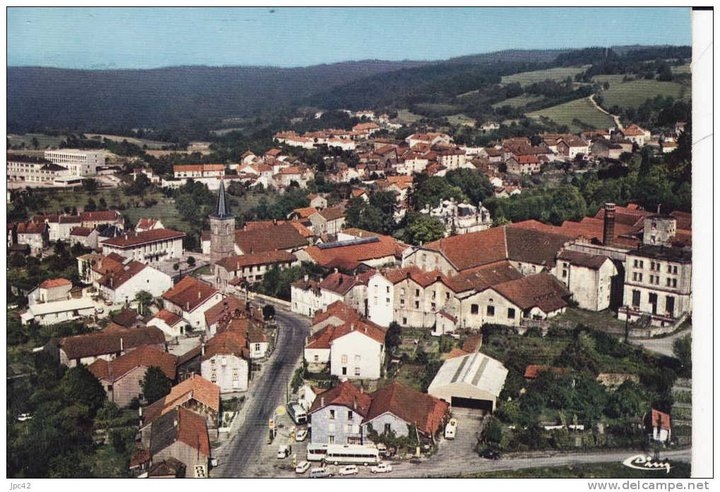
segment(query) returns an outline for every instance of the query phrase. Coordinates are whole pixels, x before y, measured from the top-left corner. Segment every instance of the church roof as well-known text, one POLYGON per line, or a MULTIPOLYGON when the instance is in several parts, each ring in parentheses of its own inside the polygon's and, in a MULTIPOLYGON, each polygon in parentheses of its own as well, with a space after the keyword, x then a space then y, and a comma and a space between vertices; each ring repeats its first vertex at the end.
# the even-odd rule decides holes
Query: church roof
POLYGON ((212 216, 214 217, 223 219, 232 217, 232 215, 225 194, 225 189, 223 180, 220 181, 218 199, 216 209, 212 216))

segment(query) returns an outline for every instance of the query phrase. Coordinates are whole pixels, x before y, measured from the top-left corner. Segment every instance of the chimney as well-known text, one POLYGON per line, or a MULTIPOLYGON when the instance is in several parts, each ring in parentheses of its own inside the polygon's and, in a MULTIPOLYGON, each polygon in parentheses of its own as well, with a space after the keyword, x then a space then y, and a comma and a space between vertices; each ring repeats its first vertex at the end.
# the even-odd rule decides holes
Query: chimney
POLYGON ((120 339, 120 352, 123 352, 124 348, 124 344, 122 336, 120 339))
POLYGON ((138 408, 138 413, 140 418, 142 419, 143 415, 143 408, 144 407, 140 406, 138 408))
POLYGON ((603 227, 603 245, 607 246, 612 245, 614 238, 615 212, 615 203, 605 203, 604 208, 605 211, 603 227))
POLYGON ((186 309, 184 310, 189 311, 190 304, 188 300, 186 303, 186 309))
POLYGON ((354 331, 354 323, 351 323, 350 328, 351 331, 354 331))
POLYGON ((201 293, 202 292, 198 291, 198 299, 201 299, 201 293))
POLYGON ((321 396, 321 400, 320 405, 321 408, 325 406, 324 403, 324 396, 321 396))
POLYGON ((204 358, 205 352, 205 344, 204 341, 201 345, 201 356, 203 356, 204 358))

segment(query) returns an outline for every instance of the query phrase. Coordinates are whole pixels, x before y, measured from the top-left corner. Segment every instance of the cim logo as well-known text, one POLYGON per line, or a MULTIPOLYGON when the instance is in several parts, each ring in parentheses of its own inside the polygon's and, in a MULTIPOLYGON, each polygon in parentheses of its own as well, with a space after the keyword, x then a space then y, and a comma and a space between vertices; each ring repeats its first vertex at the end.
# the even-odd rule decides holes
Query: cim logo
POLYGON ((660 471, 664 469, 669 475, 671 467, 670 463, 666 460, 660 461, 655 459, 650 456, 640 455, 634 455, 623 461, 623 465, 633 469, 655 471, 660 471))

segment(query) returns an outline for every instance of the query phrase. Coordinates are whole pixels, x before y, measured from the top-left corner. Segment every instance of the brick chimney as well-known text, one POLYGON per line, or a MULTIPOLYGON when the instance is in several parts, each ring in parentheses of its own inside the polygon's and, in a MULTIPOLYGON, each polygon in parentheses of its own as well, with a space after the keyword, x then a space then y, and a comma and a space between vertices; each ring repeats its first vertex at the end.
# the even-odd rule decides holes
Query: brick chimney
POLYGON ((604 208, 605 212, 604 216, 603 231, 603 245, 608 246, 613 244, 614 238, 615 214, 615 203, 605 203, 604 208))

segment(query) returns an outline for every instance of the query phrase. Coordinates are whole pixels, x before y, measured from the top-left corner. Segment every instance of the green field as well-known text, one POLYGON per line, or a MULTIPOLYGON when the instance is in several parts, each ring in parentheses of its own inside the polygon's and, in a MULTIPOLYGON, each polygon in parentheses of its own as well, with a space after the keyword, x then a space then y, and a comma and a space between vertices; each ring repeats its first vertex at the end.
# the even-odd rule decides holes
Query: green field
POLYGON ((33 137, 37 139, 39 149, 44 149, 48 147, 58 147, 61 142, 65 139, 65 135, 53 136, 42 134, 29 133, 21 135, 12 134, 7 136, 9 146, 13 147, 22 145, 24 143, 26 148, 33 149, 32 141, 33 137))
POLYGON ((86 133, 85 136, 90 139, 97 138, 103 138, 118 142, 127 141, 127 142, 141 147, 145 146, 151 150, 160 150, 164 146, 173 145, 169 142, 156 141, 144 139, 123 136, 104 134, 96 134, 86 133))
POLYGON ((404 124, 410 124, 422 120, 423 116, 415 114, 406 109, 398 110, 397 122, 404 124))
POLYGON ((574 79, 575 75, 584 72, 590 65, 575 67, 560 67, 537 71, 524 72, 502 77, 501 82, 507 84, 518 82, 522 86, 530 85, 537 82, 541 82, 548 79, 558 81, 564 80, 568 77, 574 79))
POLYGON ((610 82, 610 88, 602 93, 603 101, 604 99, 603 107, 609 108, 616 105, 620 107, 639 107, 647 98, 652 98, 658 95, 666 96, 670 96, 676 99, 689 99, 691 95, 691 87, 674 82, 663 82, 655 80, 645 80, 643 79, 617 83, 610 82))
POLYGON ((503 101, 493 104, 492 108, 496 109, 505 106, 509 106, 513 108, 517 108, 522 107, 535 102, 539 102, 545 98, 542 96, 536 96, 524 94, 523 95, 507 99, 503 101))
POLYGON ((582 131, 583 127, 574 120, 578 120, 589 127, 595 129, 612 127, 614 124, 612 117, 598 110, 587 97, 533 112, 526 115, 530 118, 537 119, 544 117, 549 119, 560 125, 567 125, 572 132, 582 131))
POLYGON ((691 72, 691 66, 688 64, 684 64, 686 65, 672 66, 671 69, 672 73, 675 74, 690 74, 691 72))
POLYGON ((649 479, 690 478, 691 467, 689 463, 671 460, 671 468, 669 473, 652 471, 648 471, 632 469, 619 463, 579 464, 565 466, 528 468, 515 470, 509 470, 463 474, 463 477, 486 478, 580 478, 588 479, 629 478, 649 479))
POLYGON ((448 122, 453 125, 462 126, 460 125, 470 126, 474 126, 477 124, 476 120, 467 116, 463 114, 454 114, 456 115, 451 115, 447 117, 448 122))

